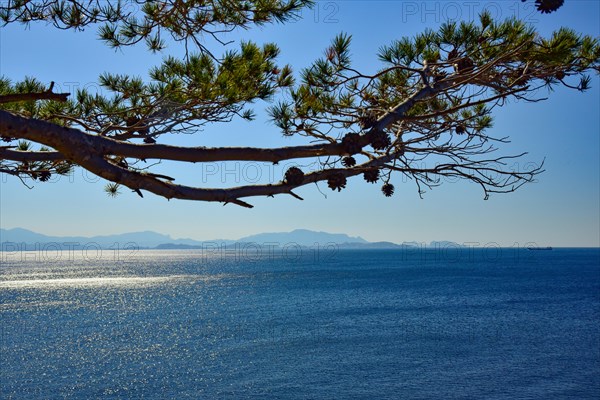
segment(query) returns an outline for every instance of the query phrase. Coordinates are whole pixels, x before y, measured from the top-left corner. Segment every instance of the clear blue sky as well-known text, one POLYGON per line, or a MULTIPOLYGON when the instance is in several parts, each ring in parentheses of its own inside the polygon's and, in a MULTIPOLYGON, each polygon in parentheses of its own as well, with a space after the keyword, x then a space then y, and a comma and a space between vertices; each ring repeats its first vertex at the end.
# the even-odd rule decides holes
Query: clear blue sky
MULTIPOLYGON (((494 195, 486 202, 479 188, 467 182, 448 182, 419 198, 414 183, 393 179, 397 193, 391 198, 382 197, 378 185, 368 185, 359 176, 350 181, 347 189, 339 193, 320 185, 322 193, 314 186, 307 186, 297 191, 306 201, 285 197, 249 199, 256 207, 250 210, 231 205, 182 201, 170 201, 148 194, 143 199, 126 189, 114 200, 103 193, 104 182, 77 170, 72 177, 45 184, 36 183, 32 191, 13 178, 0 177, 0 227, 5 228, 22 227, 47 234, 60 235, 92 235, 148 230, 197 239, 234 238, 265 231, 285 231, 302 228, 359 235, 368 240, 411 241, 452 240, 458 242, 496 243, 503 245, 534 243, 557 246, 600 246, 600 78, 593 76, 593 89, 584 94, 560 89, 550 94, 550 100, 536 104, 512 103, 497 112, 492 135, 510 136, 513 142, 502 149, 505 154, 530 152, 519 164, 546 160, 545 171, 537 181, 512 194, 494 195)), ((583 33, 599 36, 600 6, 598 1, 567 0, 557 13, 545 15, 535 12, 529 2, 513 1, 490 2, 362 1, 320 1, 314 10, 304 10, 301 20, 290 24, 269 26, 234 34, 231 39, 250 39, 260 43, 271 41, 278 43, 282 50, 280 62, 291 64, 297 72, 319 56, 335 35, 343 30, 353 35, 352 54, 357 66, 370 71, 377 68, 376 50, 395 39, 438 26, 445 18, 470 19, 486 8, 496 17, 520 16, 546 34, 562 26, 570 26, 583 33)), ((162 54, 150 56, 142 46, 115 52, 97 41, 94 28, 81 33, 54 30, 38 23, 28 28, 16 25, 0 28, 0 73, 18 81, 29 74, 46 82, 55 81, 65 92, 77 86, 95 87, 98 75, 105 71, 143 75, 166 54, 181 55, 183 49, 171 46, 162 54)), ((259 111, 259 118, 253 123, 242 122, 212 127, 193 137, 177 138, 176 143, 191 145, 238 145, 271 146, 296 143, 294 139, 284 139, 259 111)), ((255 164, 163 165, 183 183, 202 185, 239 184, 270 176, 281 177, 286 167, 255 164)), ((260 111, 265 105, 257 104, 255 110, 260 111)))

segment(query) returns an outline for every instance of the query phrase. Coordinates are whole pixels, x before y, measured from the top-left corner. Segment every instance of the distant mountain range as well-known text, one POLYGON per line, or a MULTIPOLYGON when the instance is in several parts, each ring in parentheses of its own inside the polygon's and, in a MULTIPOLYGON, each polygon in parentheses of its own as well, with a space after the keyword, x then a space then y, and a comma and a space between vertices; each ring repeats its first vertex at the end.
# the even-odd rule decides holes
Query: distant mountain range
POLYGON ((138 247, 151 248, 163 243, 168 243, 190 245, 196 245, 202 243, 191 239, 172 239, 170 236, 148 231, 101 236, 86 237, 80 236, 49 236, 30 231, 22 228, 14 228, 12 229, 0 229, 0 242, 4 243, 7 242, 32 244, 49 243, 79 243, 83 245, 87 243, 95 243, 104 248, 108 248, 117 243, 122 245, 126 243, 135 243, 138 247))
POLYGON ((334 243, 339 244, 346 243, 367 244, 371 243, 360 237, 352 237, 345 234, 335 234, 323 232, 319 232, 303 229, 297 229, 290 232, 268 233, 262 233, 249 236, 239 239, 238 242, 275 243, 296 243, 302 246, 311 246, 317 243, 334 243))
MULTIPOLYGON (((406 242, 399 244, 388 242, 369 242, 360 237, 352 237, 345 234, 335 233, 319 232, 303 229, 299 229, 289 232, 267 233, 261 233, 241 238, 237 240, 227 240, 219 239, 204 241, 199 241, 191 239, 174 239, 167 235, 149 231, 127 233, 111 235, 87 237, 79 236, 48 236, 21 228, 0 229, 0 236, 1 250, 5 251, 24 250, 33 250, 46 247, 50 244, 63 248, 80 248, 92 244, 101 248, 114 248, 134 245, 139 248, 156 249, 191 249, 217 245, 232 246, 238 244, 256 243, 261 245, 280 246, 293 243, 304 247, 321 246, 328 244, 336 244, 339 248, 356 249, 392 249, 423 246, 423 244, 415 242, 406 242)), ((429 247, 458 246, 452 242, 431 242, 429 247)))

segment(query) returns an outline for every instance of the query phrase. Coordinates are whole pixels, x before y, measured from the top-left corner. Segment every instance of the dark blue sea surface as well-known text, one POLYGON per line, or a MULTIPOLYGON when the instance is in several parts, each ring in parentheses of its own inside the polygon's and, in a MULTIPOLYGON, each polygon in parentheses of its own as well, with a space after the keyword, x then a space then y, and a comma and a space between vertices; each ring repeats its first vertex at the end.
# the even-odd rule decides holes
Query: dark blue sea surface
POLYGON ((167 399, 600 399, 600 249, 555 249, 551 251, 529 251, 525 249, 369 250, 301 249, 289 246, 284 253, 278 249, 243 249, 223 251, 105 251, 101 255, 57 252, 3 253, 0 276, 0 399, 106 398, 167 399))

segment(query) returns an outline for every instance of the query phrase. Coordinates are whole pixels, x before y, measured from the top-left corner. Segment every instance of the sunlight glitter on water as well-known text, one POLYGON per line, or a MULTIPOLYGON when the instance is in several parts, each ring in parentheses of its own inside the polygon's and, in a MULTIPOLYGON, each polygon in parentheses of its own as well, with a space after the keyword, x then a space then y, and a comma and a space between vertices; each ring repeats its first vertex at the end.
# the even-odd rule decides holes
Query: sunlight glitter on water
POLYGON ((97 277, 75 278, 51 279, 5 280, 7 281, 0 281, 0 289, 37 288, 44 289, 58 287, 87 287, 126 286, 130 287, 154 285, 172 281, 193 280, 206 280, 204 281, 219 279, 216 277, 203 277, 191 275, 176 275, 172 276, 136 277, 126 276, 128 277, 97 277))

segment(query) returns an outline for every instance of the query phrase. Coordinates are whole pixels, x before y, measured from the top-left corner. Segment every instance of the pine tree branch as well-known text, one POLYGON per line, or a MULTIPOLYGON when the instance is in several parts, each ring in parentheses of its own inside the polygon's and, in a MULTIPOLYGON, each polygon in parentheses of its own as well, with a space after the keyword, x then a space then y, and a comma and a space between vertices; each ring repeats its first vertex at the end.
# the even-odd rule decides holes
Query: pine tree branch
POLYGON ((13 150, 5 148, 0 148, 0 159, 23 162, 50 161, 62 161, 66 159, 64 155, 59 152, 47 151, 21 151, 13 150))
POLYGON ((284 182, 276 184, 249 185, 225 189, 205 188, 200 188, 176 184, 169 181, 163 181, 150 174, 126 169, 111 163, 99 156, 95 155, 82 160, 79 164, 89 171, 107 180, 121 184, 135 190, 146 190, 167 199, 175 199, 230 203, 236 204, 251 209, 251 205, 239 199, 249 197, 271 197, 277 194, 287 194, 299 199, 291 190, 308 184, 326 180, 334 175, 349 177, 361 174, 366 169, 383 165, 397 157, 397 152, 367 162, 351 169, 332 169, 317 171, 305 175, 301 183, 292 185, 284 182))
POLYGON ((55 93, 52 91, 54 87, 54 82, 52 82, 47 90, 43 92, 33 93, 14 93, 10 94, 0 95, 0 104, 10 103, 15 102, 32 101, 43 100, 50 100, 62 102, 66 102, 70 93, 55 93))
MULTIPOLYGON (((306 174, 301 184, 292 185, 285 183, 261 185, 251 185, 226 189, 213 189, 199 188, 175 184, 169 181, 163 181, 157 175, 135 171, 115 165, 104 158, 105 154, 101 146, 107 140, 113 142, 111 139, 90 135, 75 129, 63 127, 39 120, 25 118, 0 110, 0 132, 8 136, 24 138, 45 144, 58 150, 64 157, 100 177, 126 186, 134 190, 145 190, 169 199, 173 198, 189 200, 212 201, 237 204, 246 207, 250 207, 249 203, 241 202, 239 198, 258 196, 272 196, 276 194, 289 194, 298 197, 290 191, 295 188, 308 184, 326 180, 333 175, 352 176, 360 174, 367 168, 381 165, 394 159, 399 154, 393 153, 369 161, 355 168, 347 169, 329 169, 306 174)), ((315 147, 308 153, 298 149, 284 150, 283 156, 293 158, 298 154, 314 154, 321 152, 321 146, 299 146, 303 147, 315 147)), ((241 149, 234 149, 233 154, 242 159, 250 159, 243 155, 241 149)), ((265 150, 269 153, 272 149, 251 149, 262 155, 265 150)), ((214 150, 227 153, 227 148, 214 150)), ((338 145, 325 145, 337 149, 338 145)), ((13 150, 10 155, 17 156, 13 150)))
MULTIPOLYGON (((6 111, 0 110, 0 135, 30 140, 52 147, 62 152, 61 148, 69 148, 73 151, 83 152, 81 149, 103 155, 115 155, 129 158, 148 159, 158 159, 187 162, 244 161, 254 161, 277 162, 285 160, 325 156, 342 156, 347 153, 342 143, 334 143, 300 146, 273 148, 229 147, 216 148, 196 147, 186 147, 156 144, 137 144, 118 141, 108 137, 93 135, 71 128, 64 127, 45 121, 27 118, 12 114, 6 111)), ((422 88, 381 118, 371 129, 369 133, 383 130, 404 118, 405 113, 418 101, 436 94, 447 86, 445 82, 432 87, 427 86, 422 88)), ((367 136, 362 136, 359 144, 363 147, 368 144, 367 136)), ((18 156, 11 153, 5 153, 14 156, 18 156)))
POLYGON ((43 92, 39 93, 28 93, 16 94, 0 95, 0 104, 10 103, 15 102, 32 101, 41 100, 50 100, 55 101, 66 102, 70 93, 62 93, 43 92))

